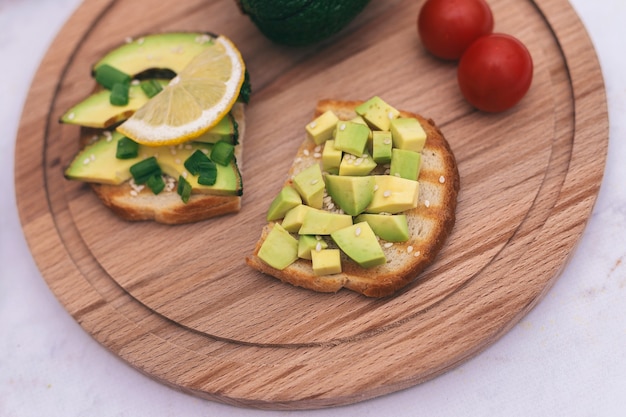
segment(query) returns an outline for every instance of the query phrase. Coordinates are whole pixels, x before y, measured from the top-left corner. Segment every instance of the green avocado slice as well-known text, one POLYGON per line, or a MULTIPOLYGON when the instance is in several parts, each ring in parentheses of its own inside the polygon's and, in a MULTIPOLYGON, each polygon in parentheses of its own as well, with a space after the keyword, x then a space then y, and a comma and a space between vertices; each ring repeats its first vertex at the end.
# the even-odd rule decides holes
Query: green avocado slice
POLYGON ((184 166, 185 160, 198 149, 209 154, 213 145, 205 143, 195 142, 172 146, 150 147, 139 145, 138 156, 133 158, 125 159, 116 158, 117 142, 125 136, 113 131, 111 135, 102 135, 93 143, 87 146, 76 155, 65 171, 65 178, 79 181, 117 185, 131 179, 130 167, 136 163, 149 157, 156 156, 158 164, 164 173, 176 179, 181 175, 186 176, 187 181, 195 192, 218 195, 242 195, 243 191, 242 178, 235 159, 225 166, 217 164, 217 178, 215 184, 209 186, 198 183, 198 177, 188 174, 184 166))
MULTIPOLYGON (((66 111, 59 120, 63 123, 95 128, 107 128, 130 117, 135 111, 147 102, 149 98, 138 84, 132 84, 129 89, 129 103, 121 107, 110 103, 110 99, 111 91, 104 89, 92 94, 66 111)), ((166 80, 157 80, 163 86, 169 82, 166 80)))
POLYGON ((173 75, 179 72, 189 63, 192 58, 206 48, 213 47, 217 36, 209 33, 193 32, 171 32, 173 33, 151 34, 131 40, 109 52, 93 66, 92 73, 102 65, 107 64, 135 78, 154 77, 155 72, 173 75))

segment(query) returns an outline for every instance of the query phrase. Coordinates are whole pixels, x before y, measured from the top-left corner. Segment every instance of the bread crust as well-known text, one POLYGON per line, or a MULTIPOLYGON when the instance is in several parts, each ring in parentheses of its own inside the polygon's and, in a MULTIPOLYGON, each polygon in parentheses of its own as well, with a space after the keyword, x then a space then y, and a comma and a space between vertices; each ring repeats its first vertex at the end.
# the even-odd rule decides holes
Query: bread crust
MULTIPOLYGON (((225 214, 238 212, 241 207, 241 196, 229 196, 193 193, 185 204, 175 189, 165 190, 155 196, 147 186, 140 189, 133 187, 128 181, 118 185, 90 183, 90 186, 98 198, 117 215, 123 219, 130 221, 152 221, 165 224, 180 224, 197 222, 225 214)), ((244 139, 246 126, 245 121, 245 104, 237 102, 230 111, 238 124, 239 132, 239 141, 235 151, 235 155, 239 169, 242 169, 241 165, 244 139)))
MULTIPOLYGON (((388 263, 372 268, 362 268, 342 253, 342 272, 338 274, 319 276, 313 273, 310 261, 299 259, 283 270, 274 269, 258 258, 258 251, 275 222, 271 222, 265 226, 252 254, 246 258, 247 264, 256 270, 290 284, 319 292, 333 293, 346 288, 369 297, 381 298, 391 295, 415 280, 422 271, 432 264, 454 227, 458 193, 460 188, 460 179, 455 157, 445 137, 433 121, 411 112, 401 111, 402 117, 414 117, 419 120, 427 134, 427 141, 422 153, 422 165, 419 178, 420 192, 418 207, 405 212, 409 225, 410 236, 409 241, 387 245, 382 244, 388 263)), ((333 110, 341 120, 349 120, 356 116, 354 109, 362 101, 321 100, 315 108, 314 118, 329 110, 333 110)), ((288 178, 310 165, 318 162, 313 156, 315 145, 310 139, 305 139, 298 151, 289 173, 288 178)), ((292 183, 289 178, 284 185, 292 183)), ((333 243, 329 241, 331 248, 333 243)))

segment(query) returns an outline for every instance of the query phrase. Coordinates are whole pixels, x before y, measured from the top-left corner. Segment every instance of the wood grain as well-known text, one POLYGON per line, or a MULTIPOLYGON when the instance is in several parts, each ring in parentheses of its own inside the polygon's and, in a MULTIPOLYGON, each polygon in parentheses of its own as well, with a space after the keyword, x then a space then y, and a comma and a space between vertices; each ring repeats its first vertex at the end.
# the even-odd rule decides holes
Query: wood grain
POLYGON ((522 102, 511 111, 493 116, 475 111, 463 101, 456 86, 455 65, 434 59, 422 50, 415 32, 415 19, 422 2, 400 1, 372 2, 342 34, 317 46, 296 49, 277 46, 264 39, 234 3, 202 0, 158 3, 88 0, 76 11, 55 40, 37 72, 23 112, 16 145, 16 194, 24 232, 44 279, 71 315, 101 344, 140 371, 164 383, 208 399, 246 407, 281 409, 306 409, 348 404, 407 388, 447 371, 491 344, 520 320, 547 293, 580 237, 592 209, 602 179, 608 143, 607 111, 601 72, 592 45, 574 11, 565 0, 492 0, 497 31, 515 34, 527 44, 535 62, 533 86, 522 102), (434 119, 449 140, 459 163, 461 186, 456 227, 436 263, 397 296, 375 301, 344 290, 331 296, 295 288, 253 271, 243 263, 258 237, 269 202, 283 182, 317 99, 365 99, 378 94, 398 107, 434 119), (123 222, 103 207, 85 185, 64 180, 62 170, 78 148, 78 128, 57 123, 59 116, 94 87, 89 67, 103 53, 128 37, 166 30, 206 30, 227 35, 239 46, 250 70, 254 92, 248 111, 248 128, 243 157, 244 195, 242 212, 192 225, 173 226, 123 222), (120 16, 142 16, 132 25, 116 25, 120 16))

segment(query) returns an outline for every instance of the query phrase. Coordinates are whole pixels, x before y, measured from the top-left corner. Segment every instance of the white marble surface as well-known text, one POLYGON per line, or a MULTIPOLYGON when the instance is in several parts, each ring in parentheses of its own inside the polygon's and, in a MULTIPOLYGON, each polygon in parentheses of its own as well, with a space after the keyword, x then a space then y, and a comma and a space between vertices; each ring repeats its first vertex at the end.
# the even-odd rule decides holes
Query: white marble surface
MULTIPOLYGON (((626 61, 623 44, 626 33, 626 2, 622 0, 572 0, 596 47, 604 72, 610 115, 610 145, 605 177, 595 210, 579 245, 555 286, 538 306, 505 336, 477 357, 444 375, 421 385, 384 397, 337 409, 300 412, 296 414, 316 416, 570 416, 626 416, 626 264, 623 260, 626 254, 626 135, 626 61)), ((0 65, 3 81, 0 88, 0 416, 205 416, 212 415, 255 416, 291 415, 297 412, 268 412, 236 408, 206 401, 174 391, 135 371, 94 341, 67 313, 48 289, 29 252, 20 227, 15 202, 13 177, 15 138, 22 107, 33 76, 52 39, 78 4, 80 0, 0 0, 0 65)))

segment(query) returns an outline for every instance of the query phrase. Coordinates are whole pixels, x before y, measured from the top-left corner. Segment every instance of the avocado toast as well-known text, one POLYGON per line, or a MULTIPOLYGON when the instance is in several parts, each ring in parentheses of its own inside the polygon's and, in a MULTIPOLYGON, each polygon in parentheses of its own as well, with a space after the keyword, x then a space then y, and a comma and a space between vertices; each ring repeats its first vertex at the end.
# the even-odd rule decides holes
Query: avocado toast
MULTIPOLYGON (((453 228, 460 181, 455 158, 445 138, 434 122, 416 114, 396 110, 377 97, 366 102, 323 100, 318 103, 314 115, 314 121, 307 125, 308 134, 298 151, 282 189, 269 208, 265 226, 253 252, 246 260, 252 268, 293 285, 320 292, 333 292, 347 288, 369 297, 382 297, 390 295, 413 281, 428 266, 432 264, 453 228), (354 124, 369 125, 365 146, 362 139, 337 145, 337 141, 344 141, 340 132, 355 128, 354 124), (413 130, 402 132, 404 121, 421 132, 414 136, 413 130), (389 127, 389 119, 398 119, 394 126, 389 127), (397 158, 392 159, 392 154, 408 154, 397 158)), ((356 128, 351 137, 361 137, 356 128)))
POLYGON ((65 170, 65 178, 87 182, 101 201, 119 216, 127 220, 151 220, 168 224, 189 223, 240 210, 243 187, 240 165, 245 127, 245 109, 250 93, 249 80, 240 54, 227 38, 207 33, 174 32, 150 35, 126 42, 108 53, 93 66, 92 73, 97 85, 94 93, 62 114, 61 122, 81 126, 79 150, 65 170))

